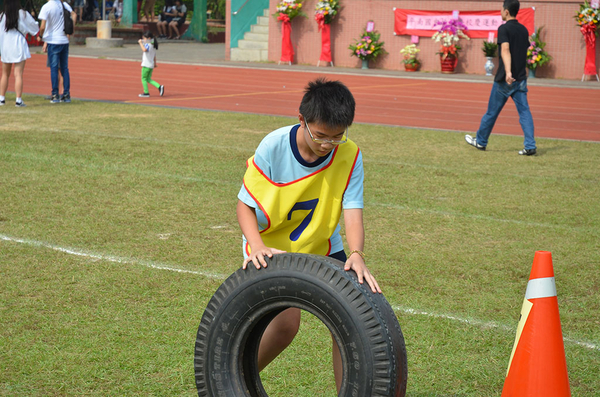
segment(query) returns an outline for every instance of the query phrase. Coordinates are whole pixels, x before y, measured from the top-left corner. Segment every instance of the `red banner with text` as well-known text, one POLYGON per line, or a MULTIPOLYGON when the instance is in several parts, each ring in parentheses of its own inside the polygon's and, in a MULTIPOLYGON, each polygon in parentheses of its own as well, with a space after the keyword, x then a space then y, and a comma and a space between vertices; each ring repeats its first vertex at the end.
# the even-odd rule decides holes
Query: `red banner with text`
MULTIPOLYGON (((410 35, 426 37, 431 37, 439 28, 441 23, 458 17, 469 29, 464 32, 471 38, 489 38, 490 32, 493 32, 496 37, 497 28, 504 23, 501 16, 500 11, 436 11, 412 10, 395 8, 394 11, 395 16, 394 35, 410 35)), ((534 17, 535 13, 533 8, 520 9, 516 19, 527 28, 530 35, 534 33, 534 17)))

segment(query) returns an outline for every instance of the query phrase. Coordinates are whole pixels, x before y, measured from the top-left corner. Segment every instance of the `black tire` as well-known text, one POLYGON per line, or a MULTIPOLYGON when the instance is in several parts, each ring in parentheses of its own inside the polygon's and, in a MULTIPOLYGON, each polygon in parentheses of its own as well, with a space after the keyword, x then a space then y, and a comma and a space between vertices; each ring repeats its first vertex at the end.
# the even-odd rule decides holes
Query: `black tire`
POLYGON ((278 254, 267 260, 268 266, 259 270, 250 265, 247 270, 240 269, 231 275, 218 289, 207 305, 197 333, 194 362, 195 378, 199 396, 225 396, 230 397, 253 396, 267 396, 261 382, 257 366, 257 354, 259 342, 266 327, 277 314, 292 306, 312 313, 328 327, 338 344, 343 362, 344 378, 339 396, 404 396, 406 392, 407 362, 404 339, 396 315, 383 295, 372 293, 365 282, 364 286, 359 283, 355 273, 344 271, 342 262, 326 257, 301 254, 278 254))

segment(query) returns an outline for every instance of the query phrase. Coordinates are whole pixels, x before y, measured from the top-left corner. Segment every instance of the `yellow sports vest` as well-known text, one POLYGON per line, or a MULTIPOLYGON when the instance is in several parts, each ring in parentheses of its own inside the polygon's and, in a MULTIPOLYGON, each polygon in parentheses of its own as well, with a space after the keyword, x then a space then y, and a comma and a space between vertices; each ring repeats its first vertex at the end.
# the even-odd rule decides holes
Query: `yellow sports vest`
MULTIPOLYGON (((277 183, 268 178, 254 163, 254 156, 247 161, 248 167, 244 177, 244 185, 247 191, 253 198, 267 218, 268 226, 260 232, 266 246, 290 252, 329 255, 331 249, 330 238, 338 225, 342 209, 342 200, 360 151, 356 144, 349 140, 347 142, 336 147, 328 164, 319 170, 300 179, 287 183, 277 183)), ((250 252, 249 244, 246 244, 246 253, 250 252)))

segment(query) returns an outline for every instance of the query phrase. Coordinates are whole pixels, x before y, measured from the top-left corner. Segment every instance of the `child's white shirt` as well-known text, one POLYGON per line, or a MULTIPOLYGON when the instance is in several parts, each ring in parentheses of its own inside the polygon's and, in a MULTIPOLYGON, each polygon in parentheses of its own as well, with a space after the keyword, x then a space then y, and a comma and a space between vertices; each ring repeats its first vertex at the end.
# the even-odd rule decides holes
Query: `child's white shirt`
POLYGON ((153 69, 154 67, 156 52, 156 50, 152 44, 148 43, 144 43, 144 48, 147 50, 143 52, 143 56, 141 66, 153 69))

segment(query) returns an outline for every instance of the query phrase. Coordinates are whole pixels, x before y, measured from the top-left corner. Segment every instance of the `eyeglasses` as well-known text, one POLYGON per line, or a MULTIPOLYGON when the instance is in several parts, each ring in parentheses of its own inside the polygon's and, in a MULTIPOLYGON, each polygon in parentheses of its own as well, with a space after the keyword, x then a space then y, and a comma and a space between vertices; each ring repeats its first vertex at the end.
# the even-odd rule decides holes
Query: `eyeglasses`
POLYGON ((321 144, 327 144, 338 145, 347 142, 348 138, 348 128, 346 128, 343 138, 340 140, 334 140, 319 138, 315 138, 310 130, 309 126, 308 128, 308 124, 305 120, 305 125, 311 139, 314 143, 321 144))

